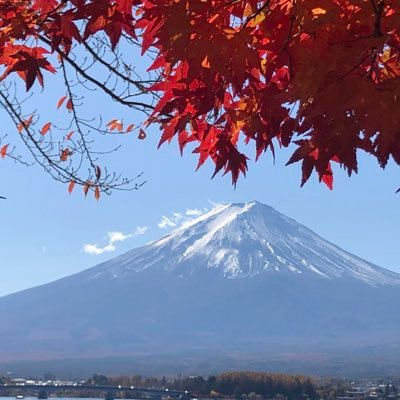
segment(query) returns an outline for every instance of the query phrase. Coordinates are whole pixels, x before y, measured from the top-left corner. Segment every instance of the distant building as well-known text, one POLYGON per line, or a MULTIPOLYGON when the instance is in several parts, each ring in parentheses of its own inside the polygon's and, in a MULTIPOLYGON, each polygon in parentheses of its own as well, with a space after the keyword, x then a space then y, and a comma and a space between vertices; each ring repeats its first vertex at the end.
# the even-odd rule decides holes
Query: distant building
POLYGON ((26 381, 26 379, 20 378, 15 378, 11 380, 15 385, 21 385, 21 386, 25 385, 26 381))
POLYGON ((370 396, 369 395, 368 391, 365 391, 359 388, 354 388, 354 389, 346 391, 346 395, 341 397, 337 397, 337 400, 363 400, 368 398, 370 396))

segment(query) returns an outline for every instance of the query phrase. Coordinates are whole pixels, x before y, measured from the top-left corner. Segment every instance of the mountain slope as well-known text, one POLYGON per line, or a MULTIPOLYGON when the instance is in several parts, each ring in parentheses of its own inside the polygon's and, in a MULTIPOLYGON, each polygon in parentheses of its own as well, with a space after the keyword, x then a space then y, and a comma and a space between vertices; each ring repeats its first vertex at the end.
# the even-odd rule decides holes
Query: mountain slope
POLYGON ((295 221, 260 203, 223 205, 179 228, 163 238, 85 271, 49 284, 0 298, 0 317, 5 323, 0 325, 0 360, 69 357, 92 357, 133 354, 188 353, 200 349, 204 352, 270 352, 312 347, 314 351, 329 348, 334 343, 340 348, 351 346, 397 345, 400 326, 400 275, 369 263, 331 244, 295 221))
POLYGON ((360 280, 371 285, 400 285, 400 275, 374 265, 354 256, 323 239, 307 228, 270 207, 257 202, 244 204, 222 205, 177 229, 162 239, 141 248, 133 250, 108 262, 89 274, 94 278, 104 274, 110 277, 118 278, 147 269, 161 269, 179 274, 192 273, 196 270, 208 268, 214 269, 228 278, 240 278, 253 277, 266 272, 290 272, 296 274, 309 273, 318 275, 327 279, 350 278, 360 280))

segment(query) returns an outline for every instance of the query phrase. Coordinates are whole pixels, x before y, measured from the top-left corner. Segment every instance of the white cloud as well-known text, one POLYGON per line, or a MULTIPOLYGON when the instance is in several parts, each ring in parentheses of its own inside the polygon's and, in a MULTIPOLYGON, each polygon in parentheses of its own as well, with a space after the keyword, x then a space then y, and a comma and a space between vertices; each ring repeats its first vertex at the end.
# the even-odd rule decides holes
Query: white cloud
POLYGON ((114 252, 116 249, 115 243, 122 242, 129 238, 135 236, 142 235, 148 230, 148 226, 138 226, 133 233, 124 234, 124 233, 116 231, 109 232, 107 233, 108 243, 104 247, 100 247, 96 244, 86 244, 83 249, 85 253, 93 255, 100 255, 104 253, 110 252, 114 252))
POLYGON ((149 227, 145 226, 138 226, 135 230, 134 234, 136 235, 136 236, 145 234, 146 231, 148 231, 149 227))
POLYGON ((194 219, 198 217, 209 210, 207 208, 201 209, 191 209, 189 208, 182 212, 174 212, 169 216, 162 216, 160 221, 157 226, 162 229, 182 227, 189 223, 194 219))
POLYGON ((112 244, 109 243, 109 244, 103 247, 99 247, 95 244, 88 244, 84 245, 84 252, 93 255, 99 255, 108 252, 112 252, 116 250, 116 247, 112 244))
POLYGON ((158 227, 162 229, 169 227, 176 227, 176 222, 173 221, 172 218, 169 218, 165 216, 162 216, 161 220, 158 224, 158 227))
POLYGON ((210 199, 208 200, 209 204, 213 207, 211 208, 214 209, 218 207, 222 206, 227 203, 214 202, 214 201, 210 199))
POLYGON ((208 210, 203 211, 198 209, 188 209, 185 211, 185 215, 188 216, 198 216, 202 214, 208 210))
POLYGON ((124 234, 121 232, 117 232, 113 231, 115 232, 108 232, 107 236, 108 236, 110 243, 121 242, 122 242, 129 238, 133 236, 133 234, 124 234))

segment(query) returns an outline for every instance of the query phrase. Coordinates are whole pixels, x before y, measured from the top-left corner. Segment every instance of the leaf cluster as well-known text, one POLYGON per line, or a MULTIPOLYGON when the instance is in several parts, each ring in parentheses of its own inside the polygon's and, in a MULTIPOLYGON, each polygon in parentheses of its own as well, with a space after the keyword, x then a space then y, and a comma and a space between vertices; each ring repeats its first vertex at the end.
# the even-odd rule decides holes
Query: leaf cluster
MULTIPOLYGON (((256 160, 267 150, 274 155, 276 148, 293 146, 293 153, 287 164, 300 162, 302 167, 301 185, 314 173, 331 189, 333 185, 333 164, 339 165, 350 175, 358 171, 358 152, 363 151, 375 157, 383 169, 391 158, 400 165, 400 2, 393 0, 206 0, 0 0, 0 49, 0 104, 13 120, 35 158, 45 169, 64 182, 75 182, 94 191, 109 191, 120 186, 112 174, 99 179, 96 173, 98 165, 86 135, 90 132, 123 132, 120 120, 115 118, 108 125, 96 124, 79 116, 79 108, 83 100, 81 92, 89 85, 120 105, 141 112, 144 120, 129 126, 126 133, 137 130, 140 139, 147 137, 143 127, 156 123, 161 129, 160 145, 177 137, 181 152, 190 143, 194 144, 193 153, 198 154, 198 168, 210 159, 215 165, 215 172, 231 173, 233 184, 247 171, 249 155, 243 144, 254 144, 256 160), (71 116, 71 130, 79 136, 74 145, 44 141, 32 131, 38 115, 24 115, 16 98, 11 95, 9 83, 13 76, 20 76, 30 92, 37 81, 43 87, 45 74, 61 73, 66 91, 56 106, 65 107, 71 116), (119 48, 124 43, 125 49, 138 49, 147 56, 149 77, 138 76, 134 79, 135 67, 125 62, 119 48), (80 155, 79 166, 86 160, 90 172, 85 179, 77 175, 80 167, 64 166, 75 155, 80 155), (71 70, 76 74, 75 83, 71 78, 71 70), (97 67, 103 71, 101 76, 96 75, 97 67)), ((11 154, 2 142, 2 157, 11 154)), ((50 125, 45 125, 40 132, 42 136, 50 130, 50 125)))

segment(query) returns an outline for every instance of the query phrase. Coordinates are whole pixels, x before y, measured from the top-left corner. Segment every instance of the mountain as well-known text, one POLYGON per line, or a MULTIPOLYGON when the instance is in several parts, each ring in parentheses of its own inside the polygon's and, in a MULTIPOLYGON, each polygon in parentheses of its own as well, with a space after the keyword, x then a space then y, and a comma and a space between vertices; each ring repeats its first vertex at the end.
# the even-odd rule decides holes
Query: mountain
POLYGON ((302 225, 278 212, 271 207, 257 202, 237 204, 222 205, 177 229, 162 239, 141 248, 135 249, 100 266, 87 272, 86 279, 103 277, 114 278, 123 278, 148 269, 168 271, 181 277, 211 269, 228 279, 252 278, 265 273, 281 272, 316 275, 330 280, 341 279, 355 279, 374 286, 390 285, 400 286, 400 275, 367 262, 333 245, 302 225))
POLYGON ((325 240, 307 228, 270 207, 257 202, 230 204, 220 206, 175 230, 163 238, 133 250, 90 269, 52 283, 0 298, 0 361, 70 358, 85 359, 111 356, 154 357, 168 356, 183 359, 188 356, 205 361, 219 357, 260 366, 266 360, 275 360, 283 354, 302 354, 304 358, 332 354, 336 356, 352 353, 391 354, 400 350, 399 330, 400 326, 400 275, 359 258, 325 240))

